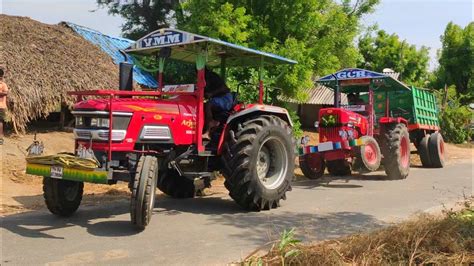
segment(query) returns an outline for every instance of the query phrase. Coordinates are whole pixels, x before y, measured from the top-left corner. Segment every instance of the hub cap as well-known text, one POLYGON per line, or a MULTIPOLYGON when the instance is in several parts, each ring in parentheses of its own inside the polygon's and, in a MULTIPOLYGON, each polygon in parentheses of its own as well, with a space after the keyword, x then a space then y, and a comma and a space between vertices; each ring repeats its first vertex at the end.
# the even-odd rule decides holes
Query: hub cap
POLYGON ((263 143, 260 148, 257 156, 256 169, 257 175, 259 180, 265 187, 269 189, 273 189, 279 187, 285 179, 286 174, 288 169, 288 157, 286 148, 284 144, 278 139, 273 137, 268 137, 263 143))
POLYGON ((375 146, 373 143, 368 143, 364 148, 364 156, 368 164, 375 164, 377 160, 377 154, 375 146))

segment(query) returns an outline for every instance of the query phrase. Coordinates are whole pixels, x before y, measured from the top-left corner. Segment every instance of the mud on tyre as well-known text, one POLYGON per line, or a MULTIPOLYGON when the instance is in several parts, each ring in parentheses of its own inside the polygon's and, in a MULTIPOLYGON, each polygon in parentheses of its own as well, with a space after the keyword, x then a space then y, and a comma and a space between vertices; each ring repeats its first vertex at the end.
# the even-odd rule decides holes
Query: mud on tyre
POLYGON ((286 199, 286 192, 291 190, 291 183, 294 173, 295 152, 296 142, 292 134, 292 130, 287 123, 278 117, 269 115, 263 115, 251 118, 237 125, 229 131, 229 137, 223 151, 223 160, 224 168, 223 173, 226 179, 224 184, 229 191, 230 196, 243 208, 256 211, 278 207, 280 199, 286 199))
POLYGON ((56 179, 48 177, 43 177, 43 195, 47 207, 50 212, 56 215, 65 217, 70 216, 77 210, 80 205, 82 199, 84 186, 83 182, 79 182, 66 180, 56 179))

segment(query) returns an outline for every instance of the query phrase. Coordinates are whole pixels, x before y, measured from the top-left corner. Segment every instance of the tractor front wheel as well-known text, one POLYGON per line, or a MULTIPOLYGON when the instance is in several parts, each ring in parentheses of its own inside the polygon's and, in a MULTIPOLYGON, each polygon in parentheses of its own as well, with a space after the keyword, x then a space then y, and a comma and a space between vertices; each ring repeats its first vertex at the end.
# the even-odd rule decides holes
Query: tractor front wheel
POLYGON ((56 179, 48 177, 43 177, 43 194, 47 207, 51 213, 55 214, 55 215, 67 217, 72 215, 76 211, 80 205, 82 199, 84 186, 83 182, 79 182, 66 180, 56 179))
POLYGON ((155 193, 157 181, 158 167, 158 161, 156 157, 146 155, 141 157, 137 165, 137 168, 133 183, 132 195, 130 205, 131 223, 141 230, 142 230, 150 223, 155 200, 155 193))
POLYGON ((406 125, 400 123, 385 129, 384 134, 385 139, 382 147, 382 153, 384 157, 383 162, 384 166, 388 179, 395 180, 400 179, 404 179, 408 176, 410 168, 410 143, 409 134, 406 125))
POLYGON ((329 174, 333 176, 347 176, 351 175, 351 167, 349 163, 344 159, 337 159, 339 160, 327 161, 326 163, 329 174))
POLYGON ((359 147, 355 147, 354 152, 355 150, 355 160, 353 164, 354 166, 353 168, 358 170, 362 172, 371 172, 376 171, 380 167, 381 161, 381 157, 382 157, 379 145, 377 141, 373 137, 367 136, 363 136, 361 139, 363 144, 359 147))
POLYGON ((223 173, 226 179, 225 185, 228 190, 231 197, 241 206, 246 209, 257 211, 274 208, 278 207, 280 199, 286 199, 286 192, 291 189, 291 183, 294 173, 294 161, 295 140, 292 135, 292 131, 286 122, 278 117, 269 115, 262 115, 247 120, 237 126, 229 132, 229 137, 226 141, 223 157, 223 162, 224 166, 223 173))
POLYGON ((164 193, 172 197, 177 198, 193 198, 196 192, 194 182, 187 178, 182 176, 174 169, 166 169, 159 171, 157 187, 164 193))
POLYGON ((313 154, 309 154, 301 155, 299 158, 299 165, 305 177, 309 178, 310 179, 317 179, 321 178, 324 174, 325 168, 325 163, 324 159, 322 155, 315 153, 311 153, 313 154))

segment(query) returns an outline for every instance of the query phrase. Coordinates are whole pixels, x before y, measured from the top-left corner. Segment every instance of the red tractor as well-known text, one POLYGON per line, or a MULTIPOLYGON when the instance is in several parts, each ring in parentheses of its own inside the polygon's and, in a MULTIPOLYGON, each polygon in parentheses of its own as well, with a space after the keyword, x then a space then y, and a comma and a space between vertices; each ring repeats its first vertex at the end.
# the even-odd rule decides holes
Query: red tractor
POLYGON ((149 224, 154 204, 156 187, 169 196, 177 198, 192 198, 199 191, 210 186, 215 171, 220 171, 225 176, 225 185, 232 199, 245 209, 259 211, 278 207, 286 192, 290 190, 293 175, 296 143, 292 133, 290 118, 286 109, 264 104, 264 87, 261 74, 264 66, 279 64, 295 64, 295 61, 267 53, 228 43, 215 39, 173 29, 160 29, 142 38, 124 52, 138 61, 142 58, 156 58, 159 65, 158 77, 159 87, 156 91, 133 91, 131 65, 121 65, 121 90, 104 90, 75 92, 70 94, 78 96, 72 112, 76 119, 75 134, 75 156, 58 154, 59 159, 49 163, 36 151, 28 158, 27 173, 44 176, 44 194, 48 208, 54 215, 69 216, 79 208, 83 192, 83 182, 112 184, 122 181, 128 182, 132 193, 130 209, 132 223, 142 229, 149 224), (252 104, 239 103, 234 92, 232 108, 219 114, 219 125, 213 129, 211 140, 203 140, 203 130, 205 122, 205 91, 206 84, 205 67, 220 67, 221 75, 225 76, 226 67, 256 67, 260 70, 259 102, 252 104), (163 71, 167 59, 196 65, 197 84, 172 85, 163 86, 163 71))
POLYGON ((435 97, 427 91, 413 87, 409 88, 404 84, 388 75, 361 69, 346 69, 322 78, 317 82, 334 89, 334 107, 320 109, 318 122, 317 126, 319 130, 319 144, 315 146, 308 145, 309 138, 303 138, 299 159, 300 168, 306 177, 313 179, 321 178, 326 168, 331 175, 342 176, 351 174, 352 170, 363 172, 377 171, 382 164, 389 179, 403 179, 408 176, 410 167, 410 142, 414 143, 419 152, 423 166, 432 167, 444 167, 444 142, 440 133, 435 97), (341 104, 341 93, 347 93, 348 104, 341 104))

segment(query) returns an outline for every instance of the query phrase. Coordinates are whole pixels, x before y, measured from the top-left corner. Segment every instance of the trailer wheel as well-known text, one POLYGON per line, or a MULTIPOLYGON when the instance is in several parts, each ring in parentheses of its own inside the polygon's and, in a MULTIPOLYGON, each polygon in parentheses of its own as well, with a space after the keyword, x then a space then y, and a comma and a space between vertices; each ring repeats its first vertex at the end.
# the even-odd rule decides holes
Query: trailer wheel
POLYGON ((377 141, 373 137, 367 136, 360 137, 364 145, 357 147, 353 150, 355 151, 355 160, 353 164, 354 168, 362 172, 372 172, 378 170, 380 166, 381 162, 381 157, 382 157, 379 145, 377 141))
POLYGON ((316 153, 311 153, 313 154, 307 154, 300 156, 299 157, 299 165, 305 177, 309 178, 310 179, 317 179, 321 178, 324 174, 325 168, 325 163, 324 159, 321 155, 316 153))
POLYGON ((193 181, 185 177, 179 175, 177 171, 173 169, 166 169, 159 171, 157 186, 164 193, 172 197, 177 198, 193 198, 195 195, 195 186, 193 181))
POLYGON ((48 177, 43 177, 43 194, 45 201, 47 207, 50 212, 56 215, 66 217, 70 216, 77 210, 80 205, 82 199, 84 186, 83 182, 79 182, 66 180, 56 179, 48 177))
POLYGON ((158 166, 158 162, 156 157, 146 155, 141 157, 137 165, 136 173, 134 178, 132 194, 130 205, 131 223, 141 230, 142 230, 150 223, 155 200, 155 193, 157 181, 158 166))
POLYGON ((347 176, 351 175, 351 167, 349 163, 344 159, 337 159, 339 160, 327 161, 326 163, 328 170, 329 174, 333 176, 347 176))
POLYGON ((423 168, 424 167, 432 167, 432 166, 429 149, 429 143, 430 135, 428 134, 426 135, 425 135, 419 143, 418 147, 418 151, 423 168))
POLYGON ((384 157, 383 161, 384 165, 385 171, 389 179, 394 180, 400 179, 404 179, 408 176, 410 168, 410 143, 409 134, 406 125, 400 123, 385 130, 385 142, 382 149, 382 153, 384 157))
POLYGON ((292 135, 292 131, 286 122, 277 117, 268 115, 262 115, 260 116, 251 118, 238 125, 229 132, 229 139, 225 140, 228 145, 224 150, 223 159, 224 166, 223 173, 226 179, 224 184, 229 191, 229 195, 241 206, 246 209, 257 211, 274 208, 278 207, 280 199, 286 199, 286 192, 291 190, 291 183, 294 173, 294 158, 296 142, 292 135))
POLYGON ((431 165, 432 167, 439 168, 443 168, 445 163, 445 150, 444 141, 442 135, 438 132, 436 132, 432 134, 431 135, 428 142, 428 149, 430 157, 431 165))

